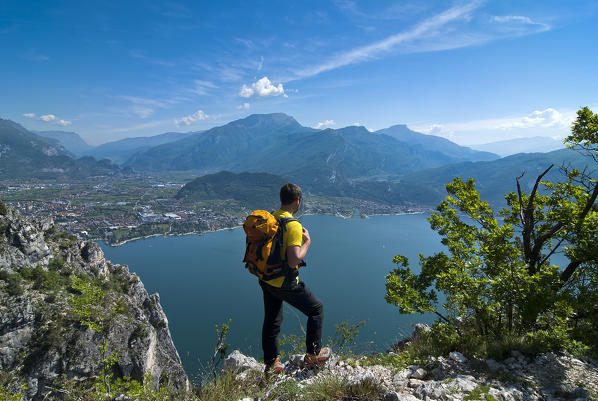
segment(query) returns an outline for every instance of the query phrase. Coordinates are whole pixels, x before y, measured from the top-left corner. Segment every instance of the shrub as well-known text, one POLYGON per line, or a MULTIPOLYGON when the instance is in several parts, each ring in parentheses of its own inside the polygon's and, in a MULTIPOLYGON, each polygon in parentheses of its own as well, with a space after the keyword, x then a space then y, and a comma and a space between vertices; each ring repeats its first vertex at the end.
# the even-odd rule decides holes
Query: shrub
POLYGON ((0 280, 6 281, 7 285, 6 290, 9 295, 14 296, 18 296, 23 295, 24 291, 22 284, 22 276, 18 273, 13 273, 11 274, 5 271, 0 271, 0 280))
POLYGON ((3 200, 0 200, 0 215, 6 215, 8 213, 8 209, 6 205, 3 200))

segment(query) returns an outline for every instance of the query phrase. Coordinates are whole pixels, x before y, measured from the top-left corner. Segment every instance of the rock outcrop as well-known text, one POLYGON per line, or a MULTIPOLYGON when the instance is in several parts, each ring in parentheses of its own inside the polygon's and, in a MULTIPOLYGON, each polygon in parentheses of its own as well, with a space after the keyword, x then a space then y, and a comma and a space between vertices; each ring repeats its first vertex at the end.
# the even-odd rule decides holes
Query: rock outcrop
MULTIPOLYGON (((408 366, 398 370, 396 366, 372 365, 366 363, 367 359, 341 359, 334 356, 318 369, 307 369, 303 364, 303 355, 292 355, 285 364, 284 372, 264 391, 265 399, 290 380, 294 380, 301 389, 332 376, 343 379, 347 386, 373 386, 379 389, 376 400, 393 401, 443 400, 450 401, 475 400, 520 401, 594 400, 598 395, 598 361, 588 358, 579 359, 572 356, 546 353, 531 359, 514 350, 510 357, 501 362, 470 360, 458 352, 452 352, 446 357, 429 358, 423 366, 408 366)), ((252 377, 250 370, 263 371, 263 365, 235 350, 225 361, 223 369, 242 381, 252 377)))
POLYGON ((33 221, 23 218, 14 208, 7 208, 0 216, 0 370, 15 373, 27 387, 26 394, 29 399, 42 399, 61 377, 83 382, 100 375, 101 361, 106 358, 106 352, 101 352, 101 345, 107 343, 109 353, 116 352, 116 363, 110 368, 115 377, 128 377, 139 380, 150 374, 154 386, 166 385, 177 391, 188 391, 189 382, 170 334, 167 319, 161 306, 158 294, 149 295, 140 279, 123 265, 114 265, 105 259, 101 248, 94 242, 82 241, 57 229, 51 220, 33 221), (101 288, 103 296, 99 305, 92 305, 99 314, 105 315, 101 330, 93 330, 84 323, 72 300, 79 295, 71 284, 78 278, 101 288), (104 306, 109 309, 108 313, 102 310, 104 306))

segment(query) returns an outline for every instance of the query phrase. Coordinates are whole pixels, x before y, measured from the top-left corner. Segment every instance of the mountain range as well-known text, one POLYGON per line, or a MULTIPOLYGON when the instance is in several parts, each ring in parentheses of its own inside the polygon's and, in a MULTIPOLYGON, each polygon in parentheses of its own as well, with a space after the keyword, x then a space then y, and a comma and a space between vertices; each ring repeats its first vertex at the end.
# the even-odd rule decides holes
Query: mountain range
POLYGON ((124 165, 139 171, 154 171, 183 170, 207 173, 223 170, 234 172, 267 172, 281 175, 305 184, 315 184, 373 177, 398 177, 409 172, 467 160, 471 161, 497 159, 497 155, 464 148, 441 138, 428 138, 405 128, 390 127, 387 132, 370 132, 364 127, 352 126, 339 129, 318 130, 300 125, 293 117, 280 113, 259 115, 255 114, 183 139, 136 153, 124 165), (417 140, 410 141, 410 137, 400 140, 401 135, 409 135, 417 140), (452 149, 440 143, 445 141, 452 144, 452 149))
POLYGON ((29 131, 13 121, 0 119, 0 179, 31 178, 45 179, 68 178, 81 178, 100 175, 110 175, 118 173, 122 170, 108 160, 97 161, 91 157, 84 157, 77 159, 54 139, 41 136, 29 131))
MULTIPOLYGON (((232 188, 239 188, 240 181, 262 182, 262 176, 249 177, 230 173, 260 173, 275 174, 278 181, 287 180, 296 182, 315 194, 365 199, 394 204, 434 205, 445 196, 444 185, 456 176, 475 179, 482 195, 493 203, 503 203, 503 194, 514 189, 514 178, 526 172, 521 181, 526 190, 538 174, 551 164, 569 163, 582 168, 586 160, 577 153, 567 149, 544 153, 517 154, 500 159, 497 155, 460 146, 444 138, 418 133, 401 124, 374 132, 358 126, 319 130, 302 126, 292 117, 281 113, 255 114, 203 132, 168 133, 151 137, 130 138, 83 150, 83 154, 93 154, 123 163, 124 171, 108 160, 96 161, 92 156, 74 157, 86 145, 77 134, 60 131, 32 132, 9 120, 0 120, 0 178, 76 178, 130 171, 149 172, 189 171, 201 176, 225 170, 229 172, 199 179, 180 193, 180 197, 205 199, 208 194, 220 194, 235 199, 232 188)), ((546 179, 558 179, 557 167, 546 179)))

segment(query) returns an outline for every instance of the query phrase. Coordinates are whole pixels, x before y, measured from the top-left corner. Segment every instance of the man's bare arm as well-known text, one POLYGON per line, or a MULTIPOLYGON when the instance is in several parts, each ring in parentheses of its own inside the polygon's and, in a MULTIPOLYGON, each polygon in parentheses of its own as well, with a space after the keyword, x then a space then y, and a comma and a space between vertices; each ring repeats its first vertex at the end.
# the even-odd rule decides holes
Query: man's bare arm
POLYGON ((294 245, 296 246, 291 246, 287 248, 287 261, 290 267, 294 267, 298 265, 305 257, 309 248, 311 241, 308 230, 303 227, 303 231, 302 235, 303 239, 303 244, 300 246, 294 245))

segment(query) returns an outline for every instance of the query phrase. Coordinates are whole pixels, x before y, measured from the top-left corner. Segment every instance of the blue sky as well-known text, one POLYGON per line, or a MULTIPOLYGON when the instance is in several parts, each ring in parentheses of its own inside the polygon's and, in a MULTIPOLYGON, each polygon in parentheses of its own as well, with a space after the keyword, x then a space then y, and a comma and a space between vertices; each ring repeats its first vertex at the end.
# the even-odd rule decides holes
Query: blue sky
POLYGON ((419 131, 443 136, 465 145, 533 135, 564 137, 578 108, 587 105, 598 111, 598 23, 598 1, 374 1, 328 0, 291 2, 273 1, 6 1, 0 2, 0 117, 14 120, 33 130, 74 130, 92 145, 126 137, 203 130, 255 113, 285 112, 306 126, 338 128, 356 123, 374 130, 401 123, 419 131))

